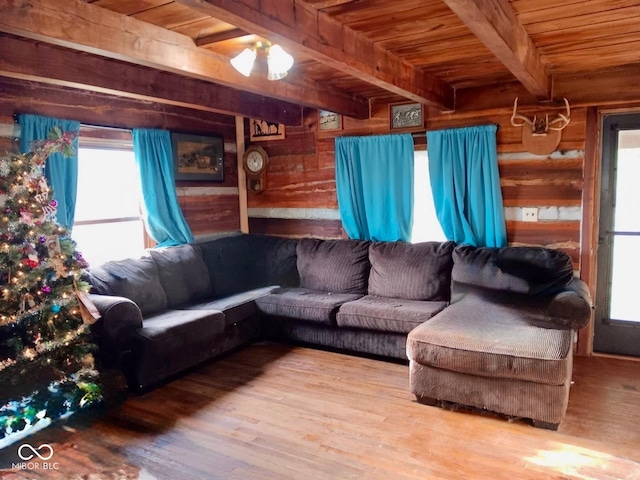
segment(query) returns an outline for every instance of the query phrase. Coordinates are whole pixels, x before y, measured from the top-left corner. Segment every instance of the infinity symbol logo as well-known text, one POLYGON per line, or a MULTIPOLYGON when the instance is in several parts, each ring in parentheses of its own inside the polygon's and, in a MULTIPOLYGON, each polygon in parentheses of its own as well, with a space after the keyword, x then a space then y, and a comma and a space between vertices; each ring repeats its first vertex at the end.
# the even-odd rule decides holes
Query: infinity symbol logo
POLYGON ((40 459, 45 461, 51 459, 53 455, 53 448, 48 444, 41 444, 37 449, 29 444, 22 444, 18 449, 17 453, 21 459, 26 461, 30 460, 36 456, 40 459), (23 453, 26 449, 27 453, 23 453), (43 454, 41 452, 44 450, 43 454))

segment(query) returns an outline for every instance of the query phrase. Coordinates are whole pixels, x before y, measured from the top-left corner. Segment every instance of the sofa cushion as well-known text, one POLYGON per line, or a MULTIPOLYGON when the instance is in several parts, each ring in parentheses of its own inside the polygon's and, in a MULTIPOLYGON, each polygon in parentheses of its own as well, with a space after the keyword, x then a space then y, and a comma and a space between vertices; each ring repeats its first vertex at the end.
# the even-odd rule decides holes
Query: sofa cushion
POLYGON ((221 311, 211 310, 166 310, 151 315, 143 320, 143 326, 136 331, 137 335, 151 341, 167 340, 173 338, 180 338, 186 342, 185 345, 188 345, 188 339, 195 341, 204 337, 209 338, 213 338, 224 331, 224 316, 221 311))
POLYGON ((370 244, 369 249, 369 258, 371 265, 368 286, 368 294, 377 296, 415 300, 449 301, 450 295, 451 271, 453 265, 452 253, 455 246, 455 242, 429 242, 414 244, 403 242, 382 242, 370 244))
POLYGON ((487 377, 509 378, 553 385, 563 385, 571 371, 571 357, 568 352, 572 346, 572 330, 546 328, 536 320, 538 312, 520 308, 509 304, 486 301, 478 295, 469 294, 464 299, 451 305, 435 317, 409 332, 407 343, 407 356, 418 363, 461 373, 487 377))
POLYGON ((341 327, 351 327, 361 329, 404 333, 408 333, 414 328, 433 317, 447 306, 447 301, 422 301, 390 298, 368 295, 357 300, 343 304, 340 308, 336 316, 337 325, 341 327))
POLYGON ((573 264, 570 257, 565 252, 539 247, 523 247, 479 248, 468 246, 457 246, 453 253, 454 263, 452 277, 454 283, 476 286, 489 289, 509 291, 534 295, 543 291, 557 289, 569 284, 573 277, 573 264))
POLYGON ((229 236, 212 240, 198 244, 201 250, 203 259, 208 269, 211 287, 215 296, 220 297, 242 292, 267 285, 275 285, 297 287, 299 283, 299 279, 296 267, 296 248, 297 240, 261 235, 247 234, 229 236))
POLYGON ((140 386, 148 386, 210 358, 218 350, 219 338, 224 331, 225 325, 224 314, 219 311, 212 311, 166 310, 146 317, 143 323, 143 327, 137 330, 133 337, 135 356, 136 360, 133 373, 134 377, 133 382, 140 386))
POLYGON ((178 246, 169 247, 150 251, 150 255, 158 268, 159 278, 167 297, 167 304, 170 308, 211 296, 212 293, 208 270, 202 258, 199 246, 187 244, 178 246))
POLYGON ((158 269, 155 263, 151 257, 143 257, 139 259, 130 259, 108 262, 100 266, 87 271, 87 279, 93 285, 92 293, 125 297, 135 302, 144 316, 167 308, 167 297, 160 281, 158 269))
POLYGON ((369 242, 354 240, 324 240, 308 238, 302 238, 297 245, 297 266, 300 276, 300 287, 306 289, 337 293, 366 294, 370 266, 368 258, 368 250, 369 242))
POLYGON ((231 295, 186 306, 184 308, 191 310, 218 310, 223 312, 225 316, 225 325, 232 325, 251 317, 257 315, 259 311, 254 300, 269 294, 277 288, 276 286, 269 286, 231 295))
POLYGON ((335 316, 338 309, 344 303, 358 299, 362 295, 356 294, 335 293, 299 288, 278 288, 268 295, 256 299, 256 303, 260 311, 269 315, 294 318, 302 320, 317 322, 330 325, 335 325, 335 316))

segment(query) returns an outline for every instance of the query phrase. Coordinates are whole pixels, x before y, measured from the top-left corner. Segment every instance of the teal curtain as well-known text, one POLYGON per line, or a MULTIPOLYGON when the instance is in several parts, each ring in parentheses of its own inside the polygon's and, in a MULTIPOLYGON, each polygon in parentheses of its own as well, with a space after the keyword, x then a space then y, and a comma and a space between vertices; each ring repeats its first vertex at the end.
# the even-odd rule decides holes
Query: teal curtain
POLYGON ((336 172, 336 187, 338 203, 343 226, 349 238, 379 241, 408 241, 411 235, 413 204, 414 151, 411 134, 357 137, 338 137, 335 142, 336 172))
POLYGON ((135 158, 140 170, 143 199, 145 207, 145 220, 148 234, 158 243, 158 247, 178 245, 193 242, 193 236, 182 214, 177 197, 174 179, 174 166, 170 131, 150 129, 133 129, 133 141, 135 158))
POLYGON ((49 185, 53 190, 54 198, 57 202, 56 220, 61 225, 69 230, 73 227, 77 194, 78 170, 78 159, 77 152, 80 123, 76 121, 67 120, 28 114, 22 114, 17 118, 21 128, 20 147, 22 154, 31 151, 31 142, 39 140, 45 140, 54 127, 58 127, 64 132, 75 132, 76 136, 73 146, 74 154, 70 157, 65 157, 59 153, 49 156, 45 164, 44 173, 49 185))
POLYGON ((503 203, 498 169, 496 139, 497 125, 487 125, 427 132, 427 138, 431 186, 437 215, 447 239, 463 244, 482 247, 501 247, 506 245, 506 232, 503 203))

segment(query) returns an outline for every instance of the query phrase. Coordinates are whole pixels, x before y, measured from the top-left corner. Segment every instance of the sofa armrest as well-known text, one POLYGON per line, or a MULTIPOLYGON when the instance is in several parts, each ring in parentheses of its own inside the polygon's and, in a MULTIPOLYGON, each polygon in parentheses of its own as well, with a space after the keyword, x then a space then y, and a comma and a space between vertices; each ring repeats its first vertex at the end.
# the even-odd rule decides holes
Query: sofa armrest
POLYGON ((143 326, 142 320, 143 320, 142 314, 138 306, 132 300, 122 297, 94 294, 90 294, 90 299, 98 310, 102 317, 94 325, 94 332, 105 339, 109 345, 121 351, 129 348, 130 341, 134 332, 143 326))
POLYGON ((573 278, 570 283, 551 297, 549 302, 546 307, 546 312, 552 322, 563 328, 567 328, 578 330, 586 326, 590 320, 592 309, 592 303, 589 291, 585 282, 578 278, 573 278))

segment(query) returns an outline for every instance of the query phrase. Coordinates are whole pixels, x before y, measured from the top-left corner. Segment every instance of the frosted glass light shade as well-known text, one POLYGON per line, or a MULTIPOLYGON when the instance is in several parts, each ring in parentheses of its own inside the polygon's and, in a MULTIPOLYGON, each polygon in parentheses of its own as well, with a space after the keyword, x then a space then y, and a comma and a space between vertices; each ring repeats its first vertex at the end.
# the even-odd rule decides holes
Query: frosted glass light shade
POLYGON ((235 57, 230 60, 230 62, 235 69, 244 76, 249 77, 253 67, 256 57, 256 52, 246 47, 242 52, 235 57))
POLYGON ((268 67, 268 73, 267 78, 270 80, 278 80, 284 78, 287 74, 288 70, 293 66, 294 60, 292 56, 286 52, 278 45, 272 45, 269 50, 267 61, 268 67))

